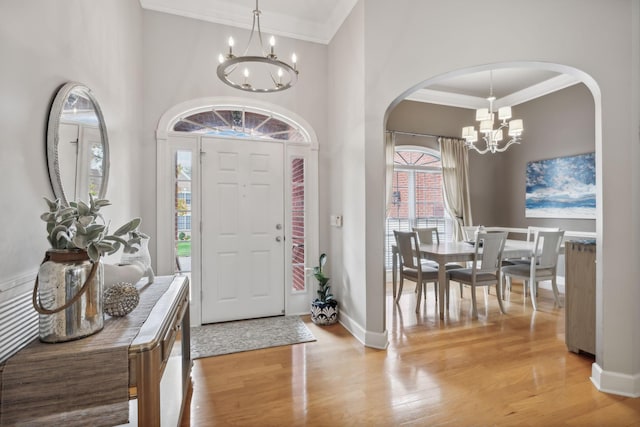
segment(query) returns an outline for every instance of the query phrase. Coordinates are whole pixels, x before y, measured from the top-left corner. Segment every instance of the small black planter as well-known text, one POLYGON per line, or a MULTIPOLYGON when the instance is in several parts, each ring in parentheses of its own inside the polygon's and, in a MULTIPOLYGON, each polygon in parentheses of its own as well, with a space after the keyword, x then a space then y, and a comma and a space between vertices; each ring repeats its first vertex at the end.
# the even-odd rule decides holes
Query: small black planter
POLYGON ((338 301, 334 300, 331 300, 327 302, 313 301, 311 305, 311 318, 312 322, 318 325, 330 325, 336 323, 338 319, 338 301))

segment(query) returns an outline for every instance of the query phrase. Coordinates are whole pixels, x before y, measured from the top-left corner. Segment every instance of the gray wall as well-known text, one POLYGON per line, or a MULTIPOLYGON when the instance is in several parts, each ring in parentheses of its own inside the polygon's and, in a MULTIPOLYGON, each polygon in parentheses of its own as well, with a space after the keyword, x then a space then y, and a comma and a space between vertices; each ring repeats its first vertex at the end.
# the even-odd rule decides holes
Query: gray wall
MULTIPOLYGON (((473 150, 469 152, 470 166, 470 185, 473 223, 490 226, 520 227, 535 226, 554 226, 573 231, 595 231, 595 220, 525 218, 525 171, 527 162, 590 152, 595 150, 594 106, 593 97, 584 84, 579 84, 513 107, 514 117, 524 119, 525 131, 522 143, 502 153, 480 155, 473 150)), ((387 129, 458 137, 464 125, 477 125, 473 110, 403 100, 389 115, 387 129)), ((437 149, 437 141, 433 138, 424 138, 399 135, 396 142, 400 144, 421 145, 437 149)))
MULTIPOLYGON (((459 138, 461 133, 461 127, 465 123, 469 125, 473 124, 475 117, 475 110, 447 106, 406 100, 400 103, 390 112, 386 126, 388 130, 398 130, 409 132, 442 136, 446 136, 459 138)), ((402 143, 411 143, 412 137, 398 137, 402 139, 402 143)), ((420 141, 416 139, 416 145, 420 145, 420 141)))
POLYGON ((363 340, 358 332, 365 323, 369 308, 365 285, 367 279, 362 269, 352 268, 364 262, 365 252, 361 250, 364 243, 359 237, 365 230, 367 213, 364 207, 364 200, 367 189, 364 165, 364 157, 366 150, 363 127, 365 118, 363 105, 365 101, 363 80, 364 75, 363 6, 358 3, 330 43, 328 59, 330 80, 329 97, 332 103, 338 103, 339 107, 329 109, 329 138, 325 147, 321 147, 321 182, 332 190, 327 204, 332 213, 338 213, 344 216, 344 227, 330 229, 331 248, 329 253, 332 258, 331 267, 332 287, 341 306, 341 321, 357 336, 363 340))
MULTIPOLYGON (((45 136, 50 105, 58 88, 67 81, 78 81, 92 89, 100 104, 107 124, 111 155, 111 172, 106 196, 114 205, 104 209, 105 217, 117 227, 128 218, 140 215, 140 188, 137 184, 141 165, 139 125, 143 108, 141 86, 141 9, 138 2, 129 0, 114 0, 97 2, 92 0, 63 0, 38 1, 4 0, 0 4, 0 121, 2 153, 0 159, 2 244, 0 248, 0 283, 16 284, 28 276, 33 278, 48 246, 44 223, 38 218, 47 208, 41 196, 53 198, 47 170, 45 136)), ((0 293, 0 303, 7 295, 0 293)), ((143 230, 149 230, 143 222, 143 230)))
POLYGON ((595 151, 594 97, 582 83, 534 100, 514 107, 514 116, 524 119, 525 131, 522 144, 513 146, 505 153, 501 173, 501 197, 494 198, 496 223, 511 227, 542 226, 557 226, 566 230, 595 232, 595 220, 531 218, 525 218, 525 204, 526 178, 525 173, 527 162, 586 153, 595 151))

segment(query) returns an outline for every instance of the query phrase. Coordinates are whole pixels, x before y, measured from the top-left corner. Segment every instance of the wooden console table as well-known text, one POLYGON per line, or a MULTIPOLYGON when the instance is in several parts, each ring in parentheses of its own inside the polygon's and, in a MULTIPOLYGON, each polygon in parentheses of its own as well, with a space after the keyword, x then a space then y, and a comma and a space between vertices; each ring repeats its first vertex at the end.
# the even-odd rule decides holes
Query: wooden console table
POLYGON ((158 301, 129 348, 129 395, 131 399, 137 398, 137 426, 178 426, 190 383, 190 376, 192 364, 190 352, 189 284, 187 276, 177 276, 167 291, 158 301))
POLYGON ((146 285, 146 278, 137 284, 140 291, 140 303, 134 311, 125 317, 113 318, 106 316, 104 329, 89 337, 65 343, 47 344, 35 340, 6 361, 1 372, 0 391, 0 425, 20 425, 111 426, 115 425, 164 426, 178 426, 190 383, 191 368, 189 322, 189 282, 186 276, 156 276, 154 284, 146 285))

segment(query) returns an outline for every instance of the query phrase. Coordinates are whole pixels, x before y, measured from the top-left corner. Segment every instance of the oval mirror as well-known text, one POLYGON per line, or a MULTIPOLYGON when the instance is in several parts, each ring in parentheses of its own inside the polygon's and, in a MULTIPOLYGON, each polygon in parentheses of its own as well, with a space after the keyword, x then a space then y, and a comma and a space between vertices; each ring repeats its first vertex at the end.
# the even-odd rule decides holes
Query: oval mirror
POLYGON ((47 140, 47 159, 50 179, 55 197, 61 199, 64 204, 78 200, 89 201, 89 194, 99 198, 104 198, 107 186, 109 167, 109 158, 108 141, 105 122, 99 104, 88 87, 75 82, 71 82, 62 86, 58 91, 53 102, 49 117, 47 140))

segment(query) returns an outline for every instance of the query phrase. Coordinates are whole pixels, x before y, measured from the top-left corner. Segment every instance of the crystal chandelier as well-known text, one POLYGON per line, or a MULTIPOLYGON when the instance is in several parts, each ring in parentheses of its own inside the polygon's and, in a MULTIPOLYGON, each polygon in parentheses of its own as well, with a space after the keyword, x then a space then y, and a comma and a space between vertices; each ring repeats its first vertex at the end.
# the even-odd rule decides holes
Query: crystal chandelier
POLYGON ((496 99, 493 94, 492 71, 490 71, 490 94, 487 100, 489 103, 489 108, 481 108, 476 110, 476 121, 480 122, 479 129, 486 146, 482 149, 475 144, 478 140, 478 133, 473 126, 467 126, 462 128, 462 136, 465 140, 465 146, 469 149, 473 149, 482 154, 489 152, 493 153, 506 151, 511 145, 520 143, 523 130, 523 121, 519 119, 510 120, 512 116, 511 106, 500 107, 498 110, 498 117, 499 121, 497 129, 494 129, 494 121, 495 113, 493 104, 496 99), (503 143, 503 129, 508 127, 508 134, 511 139, 503 143))
POLYGON ((260 25, 260 11, 256 0, 256 6, 253 12, 253 21, 250 36, 243 54, 239 57, 233 54, 234 41, 231 36, 228 41, 229 50, 227 55, 220 54, 217 75, 226 84, 237 89, 253 92, 264 93, 281 91, 290 88, 297 82, 298 72, 296 65, 297 60, 295 52, 291 58, 292 65, 278 59, 275 53, 275 39, 272 35, 269 41, 270 49, 265 51, 260 25), (261 56, 248 55, 249 50, 257 28, 258 45, 261 56))

